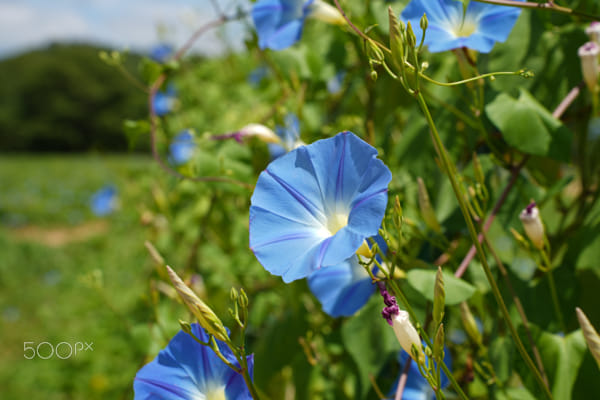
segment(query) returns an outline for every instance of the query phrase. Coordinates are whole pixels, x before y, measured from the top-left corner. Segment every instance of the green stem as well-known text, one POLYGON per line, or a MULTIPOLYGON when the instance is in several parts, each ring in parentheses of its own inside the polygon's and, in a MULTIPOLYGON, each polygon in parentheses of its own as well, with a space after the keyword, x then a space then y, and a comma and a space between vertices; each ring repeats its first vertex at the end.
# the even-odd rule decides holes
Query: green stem
POLYGON ((535 364, 527 352, 510 318, 510 316, 499 289, 494 279, 481 244, 478 239, 478 235, 462 193, 463 193, 456 178, 456 168, 450 159, 448 154, 442 142, 428 107, 421 93, 417 92, 416 98, 421 108, 430 128, 430 133, 439 157, 443 164, 449 178, 465 220, 473 243, 475 247, 493 294, 514 340, 516 346, 523 359, 548 398, 553 399, 552 393, 546 385, 540 373, 535 364))
MULTIPOLYGON (((392 291, 399 297, 402 303, 411 317, 412 321, 417 321, 416 315, 411 307, 408 302, 405 296, 395 281, 383 270, 385 275, 388 279, 388 284, 392 287, 392 291)), ((452 373, 445 364, 442 359, 439 364, 457 393, 462 400, 468 400, 468 398, 454 377, 452 373)), ((433 348, 433 345, 430 339, 424 329, 420 329, 420 333, 423 339, 429 348, 433 348)))
POLYGON ((241 371, 241 373, 248 388, 253 399, 255 400, 259 400, 260 398, 252 380, 252 379, 249 374, 248 366, 245 354, 245 352, 242 353, 244 353, 240 359, 240 365, 242 366, 241 371))
POLYGON ((475 0, 475 1, 489 4, 510 6, 519 8, 540 9, 554 11, 556 12, 584 17, 596 20, 600 19, 598 16, 593 15, 576 11, 569 8, 556 5, 553 1, 548 1, 544 3, 530 2, 524 2, 517 0, 475 0))
POLYGON ((456 86, 467 83, 490 77, 511 75, 520 75, 526 77, 530 76, 526 70, 515 71, 493 72, 480 75, 470 78, 452 82, 447 82, 447 83, 434 80, 426 75, 419 72, 419 76, 430 82, 440 86, 444 86, 448 87, 452 86, 456 86))
POLYGON ((501 260, 488 238, 485 231, 483 229, 481 233, 483 235, 484 241, 495 260, 498 268, 513 299, 513 302, 520 316, 537 365, 546 385, 548 384, 548 380, 539 351, 533 339, 528 319, 519 297, 515 291, 510 279, 508 273, 501 260))
POLYGON ((557 292, 554 278, 552 265, 547 254, 545 250, 542 250, 541 253, 544 264, 546 264, 548 281, 552 299, 554 309, 559 322, 560 328, 565 334, 567 331, 562 312, 560 309, 560 305, 557 292))

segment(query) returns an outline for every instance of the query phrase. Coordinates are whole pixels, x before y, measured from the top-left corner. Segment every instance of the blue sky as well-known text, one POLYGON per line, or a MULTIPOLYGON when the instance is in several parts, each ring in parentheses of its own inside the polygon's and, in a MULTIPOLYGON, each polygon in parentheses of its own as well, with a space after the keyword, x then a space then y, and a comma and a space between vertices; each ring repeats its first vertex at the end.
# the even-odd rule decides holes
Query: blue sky
MULTIPOLYGON (((177 47, 183 43, 197 27, 215 18, 216 13, 210 0, 0 0, 0 58, 5 57, 54 42, 90 42, 107 45, 117 49, 127 48, 144 52, 158 42, 165 41, 177 47)), ((232 22, 225 29, 205 35, 199 41, 193 50, 207 54, 219 53, 228 47, 238 48, 242 46, 245 28, 244 23, 232 22)), ((238 4, 245 9, 249 8, 247 0, 215 0, 225 10, 234 10, 238 4)))

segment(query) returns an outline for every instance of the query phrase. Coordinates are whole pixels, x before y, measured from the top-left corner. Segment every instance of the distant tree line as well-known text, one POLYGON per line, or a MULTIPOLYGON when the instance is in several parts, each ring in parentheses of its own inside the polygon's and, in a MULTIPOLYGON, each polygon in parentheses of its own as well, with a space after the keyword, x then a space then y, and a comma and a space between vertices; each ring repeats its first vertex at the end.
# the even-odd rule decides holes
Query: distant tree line
MULTIPOLYGON (((44 49, 32 51, 0 62, 0 75, 2 79, 0 86, 0 152, 77 152, 94 150, 116 152, 129 150, 129 144, 123 130, 123 119, 145 118, 146 112, 146 95, 130 83, 116 68, 106 65, 99 57, 100 48, 86 45, 55 45, 44 49)), ((128 69, 135 71, 140 56, 130 55, 128 61, 128 69)))

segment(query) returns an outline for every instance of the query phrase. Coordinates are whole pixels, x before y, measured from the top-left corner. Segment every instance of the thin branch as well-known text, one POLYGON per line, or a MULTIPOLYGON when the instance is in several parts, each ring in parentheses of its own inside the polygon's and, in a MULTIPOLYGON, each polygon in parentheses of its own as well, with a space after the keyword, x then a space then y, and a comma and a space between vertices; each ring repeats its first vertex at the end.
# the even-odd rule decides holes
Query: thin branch
MULTIPOLYGON (((482 228, 482 232, 487 232, 517 179, 521 170, 525 165, 529 158, 530 157, 526 155, 520 163, 514 167, 511 173, 511 178, 504 189, 500 197, 497 201, 491 213, 485 222, 482 228)), ((569 106, 570 106, 580 93, 584 83, 580 81, 580 84, 573 88, 561 102, 557 107, 552 114, 554 118, 560 119, 563 114, 569 106)), ((476 253, 476 248, 474 243, 465 257, 459 266, 454 275, 460 278, 465 272, 476 253)), ((478 234, 478 239, 479 243, 482 243, 484 238, 482 234, 478 234)))
MULTIPOLYGON (((216 182, 231 183, 252 190, 253 186, 244 182, 225 177, 210 176, 194 177, 187 176, 180 173, 167 164, 161 157, 158 150, 156 137, 157 125, 157 117, 154 106, 154 101, 156 94, 167 78, 167 74, 164 71, 154 82, 150 87, 148 99, 148 107, 150 115, 150 136, 152 156, 162 169, 168 173, 180 179, 184 179, 199 182, 216 182)), ((223 16, 200 27, 193 34, 186 42, 176 53, 173 57, 171 61, 178 61, 190 48, 199 37, 210 30, 230 21, 242 18, 246 14, 242 13, 238 13, 231 16, 223 16)))
POLYGON ((552 11, 586 18, 594 20, 600 19, 600 17, 595 15, 579 12, 569 8, 565 7, 559 6, 553 1, 549 1, 542 3, 524 1, 512 0, 475 0, 475 1, 483 3, 498 5, 510 6, 514 7, 532 9, 540 9, 552 11))
POLYGON ((410 367, 412 361, 412 357, 408 357, 398 382, 398 386, 395 395, 395 400, 402 400, 403 397, 403 393, 407 382, 407 377, 410 367))
POLYGON ((391 50, 384 45, 376 41, 368 36, 352 23, 339 3, 338 0, 333 0, 337 8, 350 27, 362 38, 367 41, 374 44, 386 52, 391 53, 391 50))
POLYGON ((523 323, 524 328, 533 353, 544 382, 548 385, 548 380, 541 358, 539 351, 536 345, 531 332, 528 319, 525 313, 525 311, 520 300, 513 287, 507 271, 495 250, 487 237, 487 235, 483 234, 485 243, 494 258, 504 280, 506 285, 510 292, 517 310, 523 323))

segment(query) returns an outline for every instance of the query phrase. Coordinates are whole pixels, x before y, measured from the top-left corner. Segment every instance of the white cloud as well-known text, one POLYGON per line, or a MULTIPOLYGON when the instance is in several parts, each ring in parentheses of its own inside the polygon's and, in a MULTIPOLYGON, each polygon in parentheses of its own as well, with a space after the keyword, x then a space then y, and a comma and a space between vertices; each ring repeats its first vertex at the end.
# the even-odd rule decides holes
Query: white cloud
MULTIPOLYGON (((134 0, 123 1, 115 0, 60 1, 44 2, 33 0, 25 0, 15 4, 0 0, 0 56, 47 44, 54 41, 89 41, 106 44, 119 49, 127 47, 138 50, 145 50, 163 39, 176 46, 183 44, 197 27, 215 18, 214 11, 209 5, 208 1, 178 0, 164 1, 148 0, 144 1, 134 0), (159 25, 163 28, 159 34, 159 25)), ((215 31, 211 31, 198 41, 195 49, 205 53, 215 53, 223 49, 223 45, 219 40, 215 31)), ((231 28, 239 34, 241 30, 239 23, 237 27, 231 28)), ((235 45, 241 46, 241 36, 235 45)))

